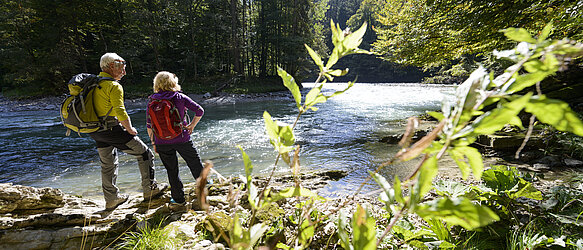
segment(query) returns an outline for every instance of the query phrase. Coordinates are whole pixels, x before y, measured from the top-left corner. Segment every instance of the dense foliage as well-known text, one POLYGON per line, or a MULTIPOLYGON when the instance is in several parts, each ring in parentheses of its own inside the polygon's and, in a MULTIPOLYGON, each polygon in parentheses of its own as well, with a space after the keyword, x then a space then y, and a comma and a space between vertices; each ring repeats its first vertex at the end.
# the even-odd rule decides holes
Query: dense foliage
POLYGON ((376 19, 378 23, 377 30, 379 39, 374 44, 375 49, 389 60, 426 67, 442 64, 467 55, 484 55, 496 49, 509 49, 512 45, 499 31, 508 27, 518 27, 530 30, 541 30, 550 21, 556 28, 551 37, 561 38, 566 37, 581 41, 583 32, 583 3, 579 1, 544 1, 538 0, 518 1, 468 1, 446 0, 390 0, 378 1, 366 0, 376 4, 375 7, 380 9, 376 19))
POLYGON ((99 57, 106 52, 116 52, 128 61, 128 74, 124 80, 126 84, 150 84, 154 73, 161 70, 175 71, 186 84, 200 83, 205 77, 222 75, 243 77, 272 76, 277 75, 277 66, 281 66, 294 75, 298 75, 305 62, 306 55, 302 44, 314 44, 316 48, 323 50, 323 25, 328 1, 298 0, 294 1, 272 0, 251 1, 247 0, 183 0, 175 1, 159 0, 137 1, 129 0, 79 1, 6 0, 0 7, 0 68, 2 89, 17 88, 23 92, 50 93, 60 94, 64 92, 64 82, 78 72, 97 72, 99 57))

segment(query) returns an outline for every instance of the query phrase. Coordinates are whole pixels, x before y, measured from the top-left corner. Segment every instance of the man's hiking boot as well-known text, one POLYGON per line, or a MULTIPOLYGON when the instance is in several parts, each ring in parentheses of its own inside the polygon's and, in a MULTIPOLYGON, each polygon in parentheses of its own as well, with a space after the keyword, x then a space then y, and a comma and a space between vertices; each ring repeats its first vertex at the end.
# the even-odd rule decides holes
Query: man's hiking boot
POLYGON ((115 199, 111 201, 107 201, 106 204, 106 210, 108 211, 113 210, 119 206, 120 205, 127 201, 129 196, 124 194, 122 194, 115 199))
POLYGON ((165 183, 158 183, 154 182, 150 187, 150 190, 144 190, 144 200, 147 201, 158 196, 162 194, 164 190, 166 190, 169 186, 169 184, 165 183))

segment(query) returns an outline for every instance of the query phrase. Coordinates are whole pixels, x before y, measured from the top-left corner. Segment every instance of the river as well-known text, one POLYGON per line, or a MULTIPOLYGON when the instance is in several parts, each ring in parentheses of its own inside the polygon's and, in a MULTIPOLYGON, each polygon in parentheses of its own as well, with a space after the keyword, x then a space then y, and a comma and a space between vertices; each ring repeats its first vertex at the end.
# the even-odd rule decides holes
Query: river
MULTIPOLYGON (((352 190, 363 181, 369 170, 374 170, 381 162, 388 160, 399 148, 379 141, 384 137, 402 132, 404 128, 404 118, 439 109, 443 99, 450 98, 455 86, 410 84, 357 84, 345 93, 318 105, 319 111, 311 111, 301 117, 295 131, 297 144, 301 146, 301 167, 308 169, 338 169, 350 171, 347 177, 331 183, 320 192, 324 195, 332 196, 352 190)), ((61 125, 58 110, 38 110, 34 111, 4 112, 0 116, 0 182, 41 187, 52 187, 61 189, 65 192, 86 197, 101 197, 100 164, 93 140, 89 136, 73 134, 65 136, 66 129, 61 125)), ((294 100, 283 100, 256 101, 204 106, 205 114, 192 135, 195 144, 203 160, 212 160, 216 170, 225 176, 238 176, 244 174, 243 162, 237 145, 241 146, 249 155, 258 174, 267 173, 272 170, 276 155, 265 133, 262 115, 266 110, 278 121, 292 124, 298 114, 294 100)), ((135 158, 121 153, 118 184, 123 193, 139 193, 139 174, 135 158)), ((145 126, 145 104, 126 103, 133 123, 144 141, 148 141, 145 126)), ((406 163, 388 167, 382 173, 390 178, 394 175, 402 175, 411 166, 406 163)), ((166 171, 160 161, 156 158, 156 178, 163 182, 167 181, 166 171)), ((346 87, 346 83, 327 83, 322 91, 328 94, 346 87)), ((181 177, 186 183, 194 181, 185 164, 181 161, 181 177)), ((281 162, 276 168, 277 173, 289 171, 281 162)), ((304 96, 311 85, 305 84, 304 96)))

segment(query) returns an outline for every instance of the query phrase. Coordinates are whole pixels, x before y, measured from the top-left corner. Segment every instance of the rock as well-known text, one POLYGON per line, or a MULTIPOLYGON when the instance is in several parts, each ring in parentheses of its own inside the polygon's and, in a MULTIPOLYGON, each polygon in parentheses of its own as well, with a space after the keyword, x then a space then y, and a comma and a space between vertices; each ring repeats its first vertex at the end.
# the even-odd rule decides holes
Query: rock
POLYGON ((536 163, 534 164, 533 165, 533 170, 537 172, 545 172, 550 170, 552 168, 547 164, 540 163, 536 163))
POLYGON ((208 92, 204 94, 203 97, 203 98, 207 99, 212 97, 211 93, 208 92))
POLYGON ((0 186, 0 213, 9 213, 18 210, 52 209, 62 207, 64 204, 63 199, 64 195, 61 190, 50 188, 36 188, 17 185, 13 185, 10 183, 2 183, 0 186))
POLYGON ((560 157, 556 156, 549 155, 537 160, 536 163, 538 163, 546 165, 551 168, 554 168, 563 166, 562 162, 560 157))
POLYGON ((563 160, 563 164, 567 167, 575 168, 582 167, 583 165, 583 161, 578 160, 570 158, 564 158, 563 160))

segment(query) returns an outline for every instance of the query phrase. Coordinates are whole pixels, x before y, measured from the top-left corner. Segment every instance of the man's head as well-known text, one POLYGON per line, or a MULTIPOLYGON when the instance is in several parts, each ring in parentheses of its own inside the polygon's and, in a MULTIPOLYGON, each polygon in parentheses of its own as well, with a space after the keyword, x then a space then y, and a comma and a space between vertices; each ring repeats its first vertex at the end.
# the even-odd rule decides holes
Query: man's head
POLYGON ((125 67, 126 67, 126 63, 124 59, 115 53, 106 53, 101 57, 100 62, 100 66, 102 71, 107 73, 111 75, 114 79, 119 80, 126 74, 125 67))

